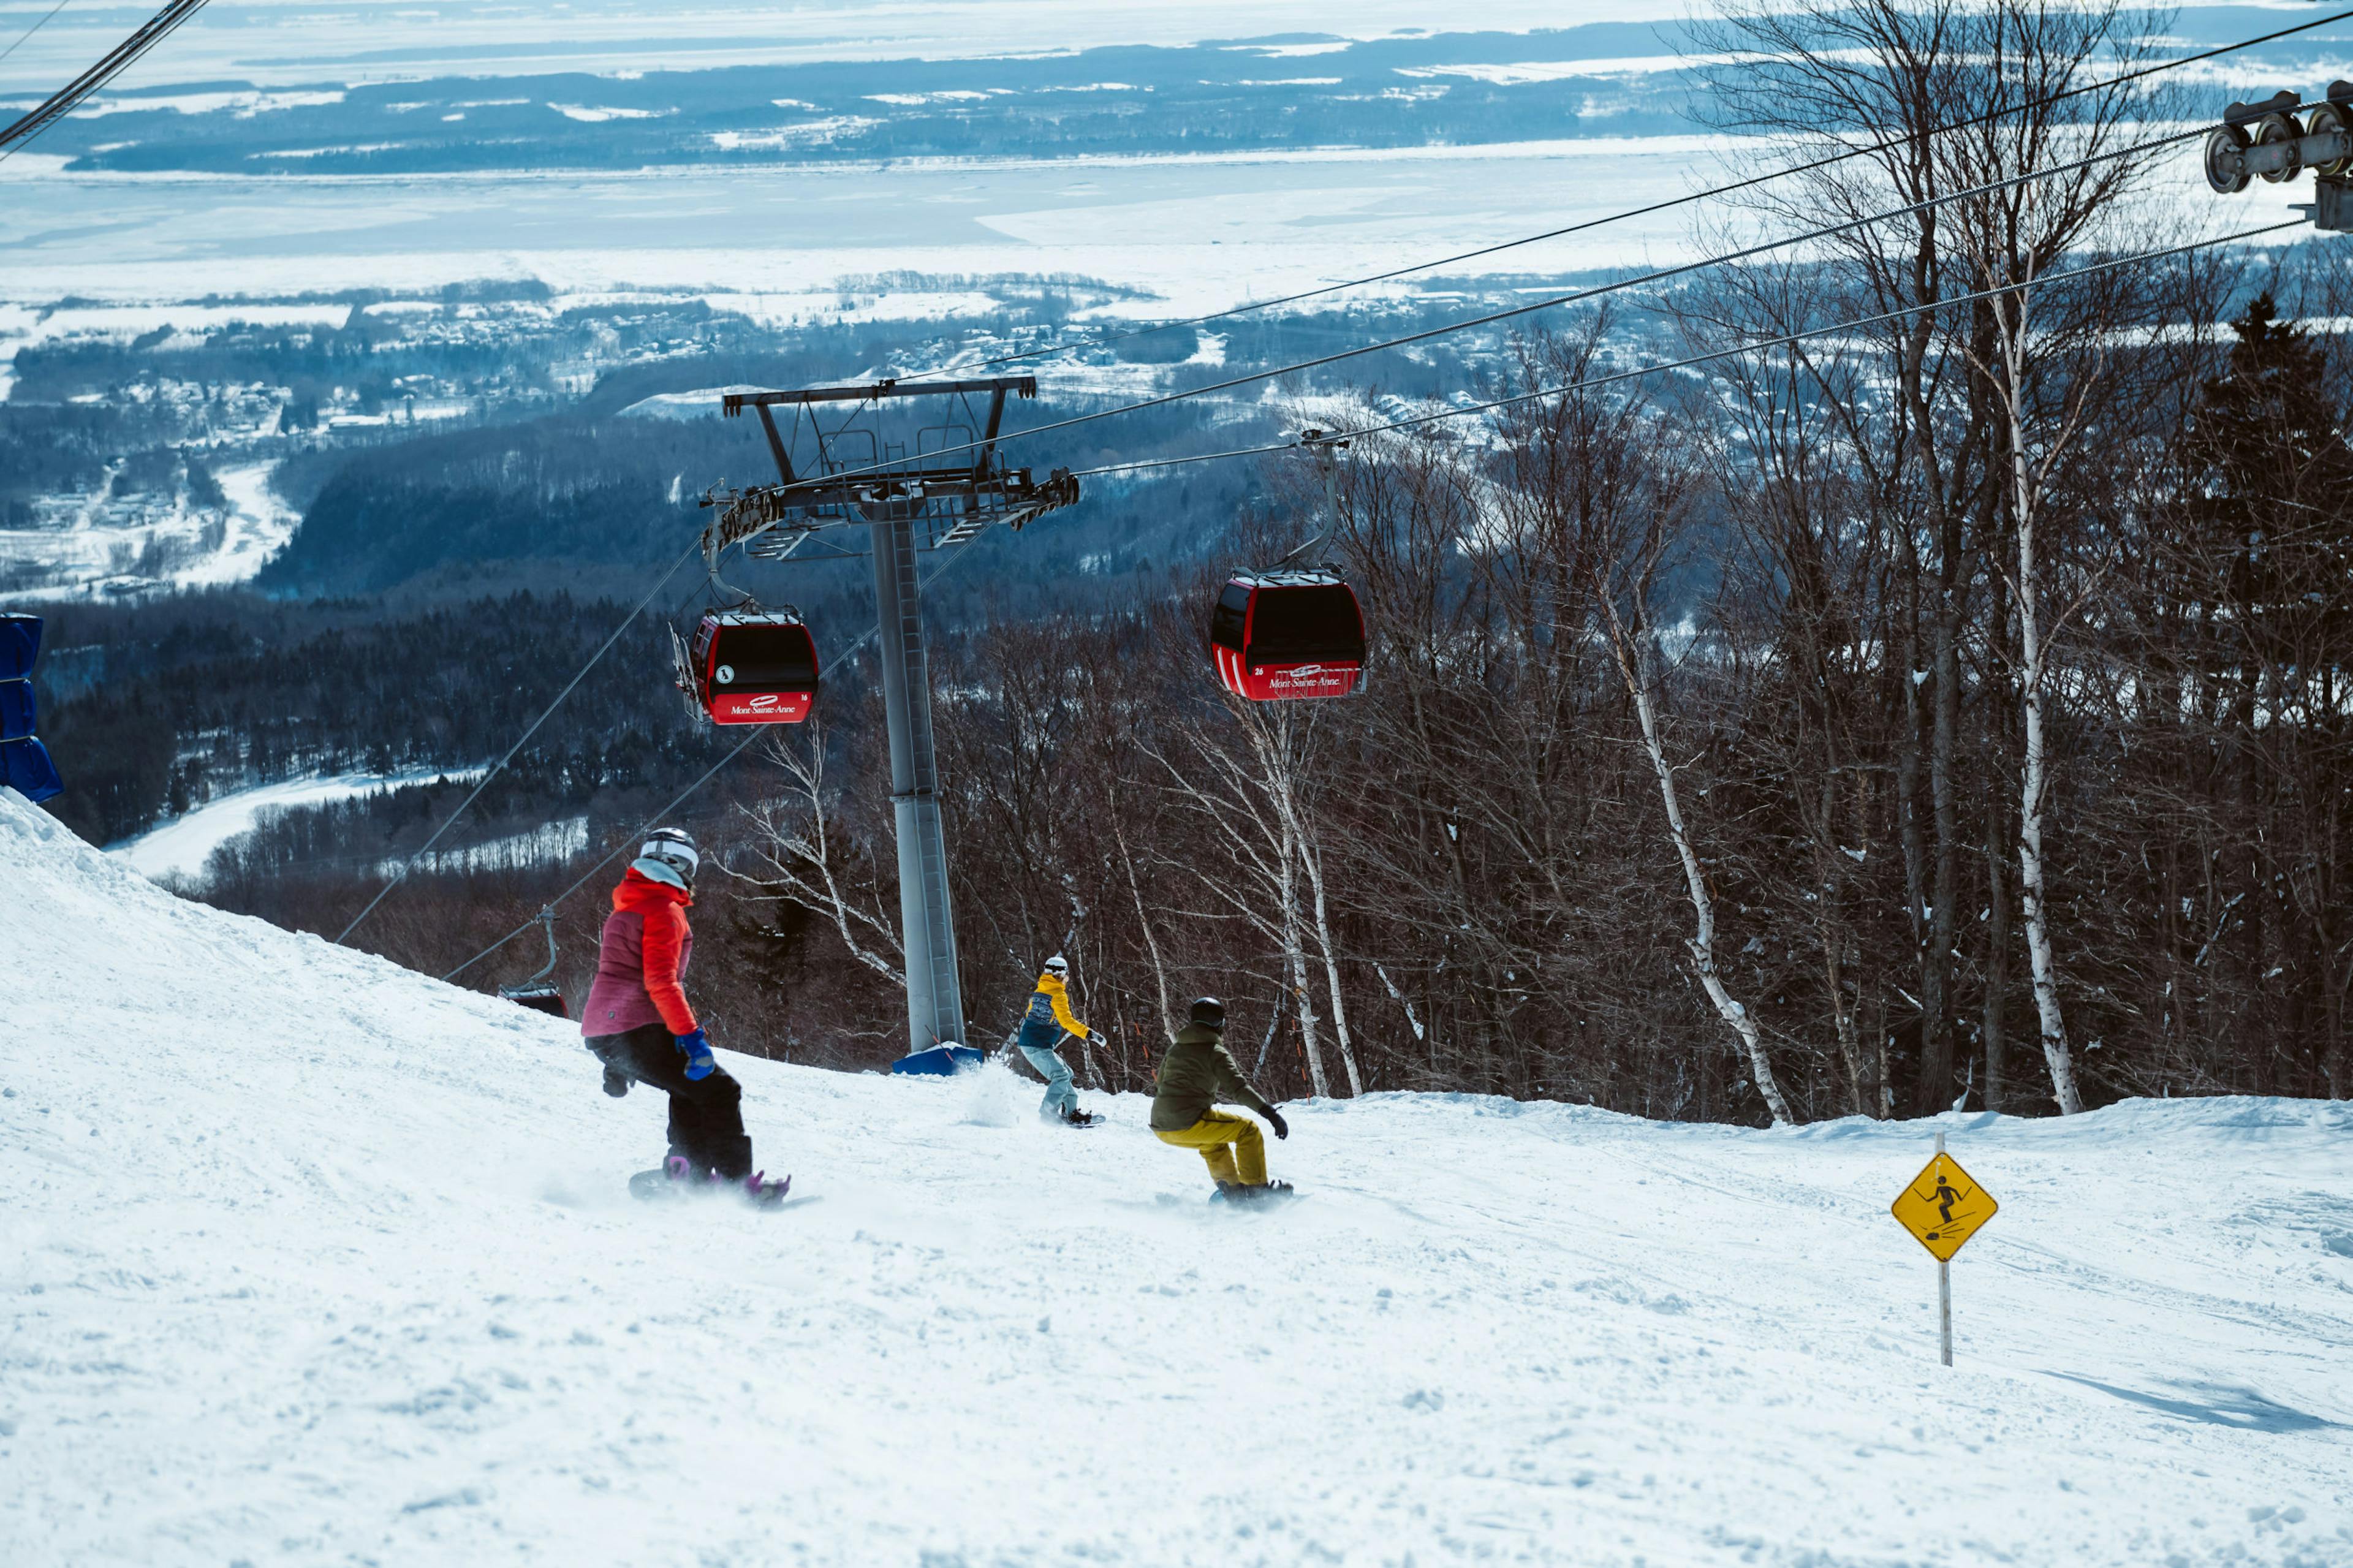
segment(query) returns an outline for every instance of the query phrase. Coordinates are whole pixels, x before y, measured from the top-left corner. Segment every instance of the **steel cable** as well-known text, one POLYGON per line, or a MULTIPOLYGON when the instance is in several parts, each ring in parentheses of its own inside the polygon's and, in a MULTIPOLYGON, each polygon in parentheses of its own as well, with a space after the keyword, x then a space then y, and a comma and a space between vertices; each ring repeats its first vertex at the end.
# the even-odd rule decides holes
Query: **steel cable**
MULTIPOLYGON (((1857 231, 1906 216, 2208 136, 2211 128, 2201 126, 1885 209, 1881 212, 1532 302, 1279 366, 1002 434, 993 444, 997 446, 1176 404, 1519 318, 1567 304, 1580 303, 1857 231)), ((891 467, 879 463, 838 470, 818 479, 751 489, 781 493, 829 487, 891 467)), ((940 458, 983 449, 992 443, 977 440, 930 451, 926 457, 940 458)))
MULTIPOLYGON (((1908 135, 1888 139, 1669 199, 1434 259, 1202 315, 1153 325, 1091 341, 935 366, 902 379, 917 379, 1025 362, 1081 347, 1104 347, 1162 331, 1193 328, 1398 279, 1705 201, 1731 195, 1790 176, 1813 172, 1900 147, 1916 137, 1908 135)), ((2327 16, 2166 61, 1920 132, 1922 137, 1947 134, 2225 56, 2353 18, 2353 11, 2341 11, 2327 16)))
MULTIPOLYGON (((765 726, 754 726, 744 738, 617 845, 543 907, 550 910, 565 901, 632 845, 642 843, 646 834, 764 735, 765 726)), ((539 924, 539 916, 535 916, 441 977, 447 983, 539 924)), ((979 535, 975 534, 957 544, 949 556, 923 579, 921 586, 926 587, 953 567, 979 535)), ((881 628, 880 620, 841 651, 839 659, 851 659, 877 637, 881 628)))
POLYGON ((174 0, 97 63, 18 120, 0 130, 0 163, 5 161, 68 114, 90 95, 102 89, 204 7, 208 0, 174 0))
POLYGON ((58 0, 58 4, 32 24, 13 42, 5 49, 0 49, 0 60, 5 60, 66 7, 72 0, 58 0))
MULTIPOLYGON (((2301 218, 2153 251, 2142 252, 1862 317, 1746 342, 1672 361, 1613 372, 1569 384, 1380 424, 1324 433, 1318 441, 1350 440, 1482 414, 1530 402, 1569 395, 1630 380, 1696 367, 1743 355, 1972 303, 2052 283, 2062 282, 2306 226, 2301 218)), ((1302 449, 1307 443, 1293 439, 1216 452, 1103 466, 1076 472, 1073 477, 1094 477, 1302 449)))
POLYGON ((334 939, 339 945, 407 876, 417 860, 427 855, 531 738, 556 710, 686 562, 701 551, 699 539, 681 554, 581 668, 558 695, 520 736, 421 847, 404 859, 395 875, 334 939))

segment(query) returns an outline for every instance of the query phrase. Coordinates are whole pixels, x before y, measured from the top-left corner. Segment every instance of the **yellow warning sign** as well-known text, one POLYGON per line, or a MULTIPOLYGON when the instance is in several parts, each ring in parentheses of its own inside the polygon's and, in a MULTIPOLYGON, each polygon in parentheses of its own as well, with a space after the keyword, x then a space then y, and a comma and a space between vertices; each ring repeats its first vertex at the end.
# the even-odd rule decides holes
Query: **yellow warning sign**
POLYGON ((1939 1152, 1892 1204, 1891 1212, 1939 1261, 1947 1261, 1998 1210, 1999 1205, 1948 1155, 1939 1152))

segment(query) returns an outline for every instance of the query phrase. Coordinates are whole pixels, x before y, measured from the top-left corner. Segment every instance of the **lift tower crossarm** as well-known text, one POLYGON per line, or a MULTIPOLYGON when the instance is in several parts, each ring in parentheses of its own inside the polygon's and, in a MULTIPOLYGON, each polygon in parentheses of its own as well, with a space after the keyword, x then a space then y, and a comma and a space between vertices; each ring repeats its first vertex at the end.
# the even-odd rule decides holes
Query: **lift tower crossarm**
POLYGON ((744 407, 788 405, 829 402, 859 402, 897 397, 982 393, 1012 393, 1026 399, 1036 397, 1038 384, 1035 374, 942 382, 902 383, 892 377, 867 384, 723 395, 723 414, 736 417, 744 407))
POLYGON ((723 509, 711 536, 717 547, 743 543, 756 556, 776 552, 771 531, 796 536, 816 529, 902 518, 924 525, 930 548, 957 543, 995 522, 1018 530, 1035 518, 1077 500, 1077 482, 1059 468, 1039 479, 1029 468, 1008 468, 1001 457, 1003 411, 1008 396, 1035 397, 1038 384, 1035 375, 1012 375, 952 382, 901 383, 893 379, 852 385, 723 394, 723 414, 734 417, 749 407, 760 419, 781 482, 707 493, 704 504, 723 509), (989 400, 980 438, 970 442, 973 458, 867 466, 837 475, 821 439, 817 473, 798 468, 770 410, 776 407, 986 394, 989 400))

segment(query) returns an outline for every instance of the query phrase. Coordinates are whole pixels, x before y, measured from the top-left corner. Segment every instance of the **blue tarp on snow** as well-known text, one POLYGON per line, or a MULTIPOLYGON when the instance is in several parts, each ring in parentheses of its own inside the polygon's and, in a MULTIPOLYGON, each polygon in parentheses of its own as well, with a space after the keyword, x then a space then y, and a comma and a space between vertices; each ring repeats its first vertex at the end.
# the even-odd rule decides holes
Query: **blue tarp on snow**
POLYGON ((893 1063, 892 1070, 893 1074, 951 1076, 962 1068, 978 1067, 986 1060, 986 1054, 978 1048, 951 1044, 934 1047, 902 1058, 893 1063))
POLYGON ((38 616, 0 612, 0 782, 37 802, 62 793, 62 784, 46 748, 35 738, 36 703, 30 678, 39 647, 43 624, 38 616))

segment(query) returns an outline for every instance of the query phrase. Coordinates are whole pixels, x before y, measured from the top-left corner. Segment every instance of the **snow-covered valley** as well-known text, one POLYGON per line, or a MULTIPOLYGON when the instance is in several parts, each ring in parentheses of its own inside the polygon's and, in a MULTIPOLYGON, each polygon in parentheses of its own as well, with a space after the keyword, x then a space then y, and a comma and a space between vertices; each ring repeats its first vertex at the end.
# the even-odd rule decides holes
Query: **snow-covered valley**
POLYGON ((2348 1429, 2353 1419, 2353 1118, 2338 1104, 2254 1100, 2126 1103, 2069 1121, 1943 1118, 1954 1151, 2004 1207, 1954 1266, 1958 1365, 1936 1365, 1934 1266, 1885 1208, 1927 1153, 1932 1124, 1841 1121, 1782 1132, 1647 1122, 1571 1106, 1411 1094, 1295 1105, 1274 1169, 1312 1195, 1277 1214, 1212 1211, 1197 1161, 1150 1138, 1140 1097, 1105 1099, 1106 1128, 1071 1135, 1032 1120, 1033 1089, 994 1069, 950 1083, 835 1074, 732 1056, 762 1162, 812 1200, 782 1215, 634 1205, 623 1179, 659 1153, 659 1097, 608 1100, 569 1026, 306 938, 176 900, 0 791, 0 916, 11 963, 0 1014, 0 1559, 10 1563, 1184 1563, 2338 1564, 2353 1559, 2348 1429))
POLYGON ((301 516, 269 489, 272 464, 265 461, 222 468, 216 476, 220 496, 214 504, 193 503, 185 490, 119 499, 105 492, 44 498, 40 527, 0 530, 0 560, 40 594, 95 597, 176 587, 195 588, 247 583, 293 536, 301 516))
MULTIPOLYGON (((443 770, 426 768, 386 773, 353 773, 299 778, 240 790, 217 797, 137 837, 108 847, 140 874, 153 879, 200 880, 212 852, 256 827, 267 813, 315 806, 441 778, 470 779, 480 775, 480 767, 443 770)), ((559 825, 548 852, 559 852, 576 838, 573 825, 559 825)))

